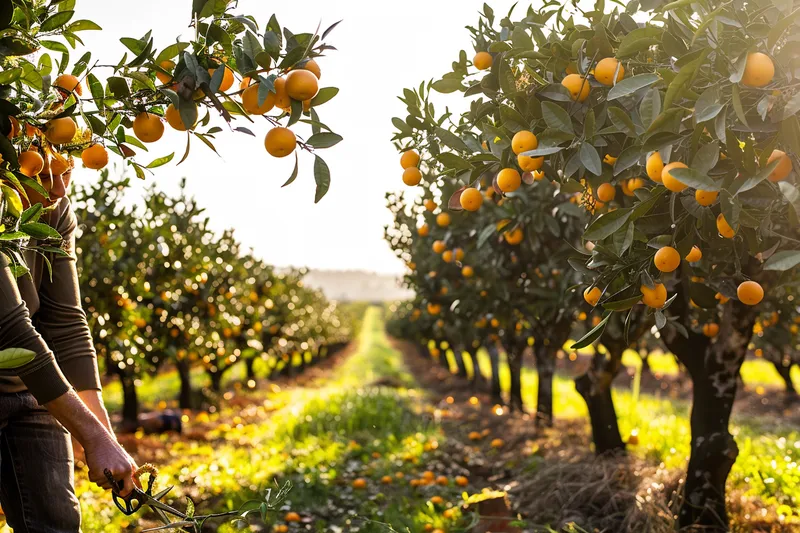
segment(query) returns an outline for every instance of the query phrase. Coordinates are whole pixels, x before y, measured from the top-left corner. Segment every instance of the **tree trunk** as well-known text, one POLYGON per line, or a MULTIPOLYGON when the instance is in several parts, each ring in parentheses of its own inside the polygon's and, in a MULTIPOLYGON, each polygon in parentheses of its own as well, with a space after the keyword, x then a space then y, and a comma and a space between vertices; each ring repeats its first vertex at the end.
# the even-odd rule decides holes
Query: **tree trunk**
POLYGON ((506 344, 506 355, 511 378, 510 382, 509 403, 511 412, 518 410, 521 412, 525 412, 522 394, 521 377, 523 354, 523 349, 517 343, 515 338, 512 337, 506 344))
POLYGON ((220 393, 222 388, 221 385, 223 373, 219 370, 212 372, 208 372, 210 376, 211 382, 211 390, 216 393, 220 393))
POLYGON ((467 351, 466 354, 472 363, 473 372, 472 379, 471 378, 473 389, 478 389, 482 387, 483 381, 483 376, 480 369, 477 355, 474 350, 472 351, 467 351))
MULTIPOLYGON (((662 336, 667 346, 686 367, 693 382, 693 399, 691 415, 691 451, 684 489, 684 496, 678 519, 680 527, 700 526, 711 532, 729 531, 725 502, 725 488, 726 480, 738 454, 738 446, 729 431, 729 423, 738 383, 739 372, 746 354, 756 316, 756 310, 737 301, 724 306, 720 333, 714 342, 702 335, 690 331, 688 339, 682 336, 673 328, 668 328, 662 336)), ((684 297, 678 305, 688 309, 684 297)), ((689 319, 690 313, 684 312, 685 324, 689 319)))
POLYGON ((469 377, 463 357, 463 351, 461 346, 456 347, 451 345, 457 367, 457 375, 466 379, 469 377))
POLYGON ((254 368, 254 364, 256 359, 254 356, 249 358, 245 359, 246 371, 246 381, 251 381, 251 380, 255 381, 256 376, 254 368))
POLYGON ((119 370, 118 374, 121 383, 123 394, 122 423, 123 432, 133 432, 137 430, 139 426, 139 405, 137 391, 135 383, 135 378, 123 370, 119 370))
POLYGON ((491 342, 487 348, 490 359, 491 367, 491 397, 493 403, 503 405, 504 401, 502 397, 502 391, 500 379, 500 359, 498 346, 495 342, 491 342))
POLYGON ((640 355, 641 363, 641 375, 644 379, 645 376, 649 377, 653 377, 652 369, 649 364, 649 353, 644 355, 640 355))
POLYGON ((609 353, 603 354, 596 350, 590 367, 587 372, 575 379, 575 386, 577 391, 583 398, 587 404, 592 432, 592 437, 596 454, 600 455, 611 452, 626 449, 620 434, 617 417, 611 393, 611 384, 621 367, 621 359, 624 348, 621 344, 605 339, 603 343, 609 353))
POLYGON ((537 338, 534 351, 538 376, 536 426, 553 427, 553 379, 555 368, 555 354, 545 342, 539 342, 537 338))
POLYGON ((787 356, 783 356, 778 360, 774 360, 773 363, 778 373, 785 383, 786 396, 787 400, 792 400, 797 398, 798 394, 796 389, 794 386, 791 375, 791 369, 793 365, 793 361, 787 356))
POLYGON ((178 360, 176 364, 180 380, 179 405, 180 409, 190 409, 194 408, 193 401, 193 392, 191 382, 191 369, 189 361, 185 358, 178 360))

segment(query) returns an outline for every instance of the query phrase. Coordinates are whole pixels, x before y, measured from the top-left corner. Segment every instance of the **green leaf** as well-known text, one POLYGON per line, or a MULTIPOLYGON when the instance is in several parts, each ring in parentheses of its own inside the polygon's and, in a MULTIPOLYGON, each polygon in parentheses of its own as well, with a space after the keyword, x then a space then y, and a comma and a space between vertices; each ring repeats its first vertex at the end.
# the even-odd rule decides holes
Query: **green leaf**
POLYGON ((621 58, 632 56, 660 42, 659 36, 664 32, 663 28, 654 26, 650 26, 636 29, 627 34, 622 40, 617 50, 616 57, 621 58))
POLYGON ((316 96, 311 100, 311 106, 314 107, 321 105, 329 101, 335 97, 338 93, 339 89, 335 87, 326 87, 320 89, 316 96))
POLYGON ((144 168, 150 169, 159 167, 168 163, 173 159, 175 154, 174 153, 155 159, 144 168))
POLYGON ((445 145, 457 151, 464 152, 470 152, 472 151, 460 137, 453 133, 440 127, 436 128, 436 135, 441 141, 445 145))
POLYGON ((295 163, 293 171, 290 177, 289 178, 281 187, 285 187, 291 184, 297 178, 298 174, 299 163, 297 151, 296 149, 294 153, 295 157, 295 163))
POLYGON ((436 91, 443 94, 447 94, 463 90, 465 89, 462 83, 461 79, 453 78, 444 78, 437 81, 432 84, 431 88, 436 91))
POLYGON ((741 100, 738 84, 732 84, 732 101, 735 112, 739 120, 745 127, 749 127, 745 114, 741 100))
POLYGON ((46 239, 53 239, 60 240, 62 237, 57 230, 46 224, 35 222, 31 222, 20 225, 20 230, 35 239, 41 240, 46 239))
POLYGON ((800 15, 800 7, 792 12, 787 16, 780 17, 770 30, 767 36, 767 44, 769 49, 773 48, 783 34, 794 22, 800 15))
POLYGON ((634 145, 625 149, 618 158, 614 166, 614 174, 615 176, 621 173, 625 170, 637 164, 641 160, 642 154, 641 147, 634 145))
POLYGON ((602 335, 606 325, 613 313, 608 313, 600 323, 570 347, 571 350, 576 350, 590 345, 602 335))
POLYGON ((62 11, 43 21, 40 27, 40 32, 50 32, 62 26, 68 22, 74 16, 74 11, 62 11))
POLYGON ((68 28, 70 32, 86 31, 93 30, 95 31, 102 30, 102 27, 90 20, 82 19, 69 24, 68 28))
POLYGON ((639 112, 642 123, 645 128, 649 128, 661 112, 661 99, 660 92, 655 88, 651 88, 644 97, 641 102, 639 108, 639 112))
POLYGON ((800 264, 800 251, 794 250, 788 250, 786 251, 780 251, 771 256, 763 265, 763 270, 780 271, 786 271, 791 269, 800 264))
POLYGON ((701 173, 706 174, 713 168, 715 167, 719 159, 720 150, 718 144, 715 142, 711 142, 702 146, 696 153, 692 159, 690 166, 693 169, 701 173))
POLYGON ((710 52, 710 48, 704 48, 700 56, 682 67, 668 87, 664 102, 664 109, 669 109, 672 105, 673 101, 678 97, 683 89, 686 88, 700 65, 705 62, 706 58, 710 52))
POLYGON ((602 215, 592 222, 584 233, 583 238, 592 241, 598 241, 606 238, 624 226, 633 212, 633 208, 622 208, 602 215))
POLYGON ((464 170, 470 170, 473 168, 472 165, 457 155, 449 152, 444 152, 437 155, 436 158, 438 160, 444 165, 449 168, 464 170))
POLYGON ((328 166, 324 160, 316 154, 315 156, 314 169, 314 175, 316 184, 315 203, 318 203, 325 195, 328 191, 330 186, 330 171, 328 166))
POLYGON ((0 369, 11 369, 20 367, 32 361, 36 355, 34 351, 20 348, 10 348, 0 351, 0 369))
POLYGON ((695 118, 698 123, 713 119, 722 110, 723 106, 720 102, 720 97, 718 88, 714 85, 705 90, 698 99, 695 104, 695 118))
POLYGON ((322 149, 331 147, 339 143, 343 138, 337 134, 326 132, 315 134, 308 138, 307 143, 315 148, 322 149))
POLYGON ((614 106, 608 108, 608 113, 614 125, 621 131, 625 133, 630 137, 636 137, 636 129, 634 124, 628 113, 621 108, 614 106))
POLYGON ((656 74, 642 74, 623 79, 610 89, 608 95, 607 100, 612 101, 632 94, 641 89, 652 85, 660 81, 662 79, 656 74))
POLYGON ((567 111, 558 105, 552 102, 542 102, 542 114, 545 121, 550 128, 570 134, 574 134, 574 131, 571 119, 567 111))
POLYGON ((17 67, 0 72, 0 84, 4 85, 12 83, 21 77, 23 73, 23 68, 17 67))
POLYGON ((720 190, 720 183, 712 179, 706 175, 698 171, 691 168, 677 168, 670 171, 671 175, 682 183, 693 188, 711 192, 718 191, 720 190))
POLYGON ((39 218, 43 210, 42 204, 38 203, 26 209, 21 215, 20 218, 20 223, 24 224, 32 222, 36 222, 39 218))
POLYGON ((602 174, 602 162, 596 148, 587 142, 581 144, 580 153, 580 158, 582 163, 587 170, 593 174, 598 176, 602 174))
POLYGON ((189 46, 189 43, 178 42, 164 48, 157 56, 154 63, 159 64, 166 60, 170 60, 175 58, 189 46))
POLYGON ((564 147, 552 146, 542 146, 536 148, 536 149, 524 152, 521 154, 530 157, 538 157, 550 155, 563 151, 564 147))
POLYGON ((643 295, 639 294, 632 297, 614 301, 607 301, 602 304, 604 309, 611 311, 621 311, 629 309, 641 301, 643 295))

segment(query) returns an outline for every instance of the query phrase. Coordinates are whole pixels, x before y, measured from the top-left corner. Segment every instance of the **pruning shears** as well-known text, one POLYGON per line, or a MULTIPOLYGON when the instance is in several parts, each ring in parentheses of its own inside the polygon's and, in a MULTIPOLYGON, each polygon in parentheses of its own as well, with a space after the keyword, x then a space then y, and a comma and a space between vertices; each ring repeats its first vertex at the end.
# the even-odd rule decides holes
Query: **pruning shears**
POLYGON ((110 471, 106 469, 104 473, 112 488, 112 497, 115 504, 122 513, 129 516, 137 512, 145 505, 150 507, 164 524, 178 526, 182 524, 172 522, 168 515, 172 515, 189 524, 186 520, 188 518, 186 514, 160 501, 172 490, 171 486, 153 495, 152 491, 158 472, 152 464, 145 464, 136 470, 133 476, 138 483, 143 474, 149 474, 146 489, 136 487, 124 498, 120 494, 124 487, 124 481, 115 479, 110 471))

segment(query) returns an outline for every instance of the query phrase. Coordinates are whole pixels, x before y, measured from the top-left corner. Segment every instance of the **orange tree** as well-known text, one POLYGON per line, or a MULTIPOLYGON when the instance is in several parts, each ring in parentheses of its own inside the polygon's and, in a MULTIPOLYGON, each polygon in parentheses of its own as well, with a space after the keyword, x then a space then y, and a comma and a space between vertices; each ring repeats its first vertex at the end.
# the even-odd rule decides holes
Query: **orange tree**
POLYGON ((217 152, 212 141, 225 129, 244 134, 255 135, 248 127, 233 124, 234 119, 253 123, 260 115, 270 128, 264 140, 266 151, 277 158, 295 153, 296 166, 286 185, 298 177, 297 146, 313 154, 317 202, 327 193, 331 175, 325 161, 314 152, 334 145, 342 139, 321 122, 316 109, 336 95, 338 88, 319 88, 321 69, 315 60, 331 47, 322 42, 333 27, 322 33, 294 33, 280 26, 275 16, 262 26, 251 16, 235 13, 235 1, 193 1, 190 16, 193 38, 156 51, 150 31, 141 38, 121 38, 129 52, 112 65, 103 65, 87 50, 74 62, 71 55, 82 52, 80 32, 102 29, 91 20, 74 20, 76 0, 55 1, 11 0, 0 5, 0 170, 2 250, 23 273, 24 266, 16 249, 27 244, 27 239, 47 240, 59 237, 36 222, 36 210, 21 214, 31 203, 29 194, 48 196, 41 181, 70 171, 78 155, 86 168, 101 169, 109 163, 109 150, 122 158, 142 179, 145 173, 172 160, 175 154, 161 155, 144 164, 137 153, 146 152, 164 135, 164 119, 171 128, 187 133, 187 146, 181 162, 188 156, 192 137, 217 152), (300 121, 310 125, 313 135, 300 141, 291 128, 300 121))

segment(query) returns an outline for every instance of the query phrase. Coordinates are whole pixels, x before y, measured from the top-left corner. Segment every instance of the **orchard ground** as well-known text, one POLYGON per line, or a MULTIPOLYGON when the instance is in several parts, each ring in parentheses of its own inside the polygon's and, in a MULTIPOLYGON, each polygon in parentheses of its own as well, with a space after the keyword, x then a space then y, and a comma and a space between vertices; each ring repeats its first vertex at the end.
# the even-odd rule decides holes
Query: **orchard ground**
MULTIPOLYGON (((677 379, 671 356, 655 354, 649 359, 655 377, 639 379, 636 356, 627 355, 628 371, 616 383, 615 396, 622 432, 639 440, 626 458, 598 459, 590 453, 585 408, 569 377, 570 364, 564 361, 556 383, 556 427, 537 431, 528 415, 514 415, 488 403, 488 396, 402 343, 384 335, 382 309, 370 306, 365 313, 360 336, 352 346, 295 379, 262 383, 254 392, 241 385, 243 373, 231 372, 223 396, 214 412, 183 412, 184 435, 151 436, 138 433, 125 441, 139 462, 150 461, 160 466, 159 486, 177 485, 175 496, 191 496, 200 511, 222 511, 234 508, 265 489, 293 483, 288 498, 269 514, 269 526, 253 526, 252 531, 359 531, 366 532, 477 531, 515 516, 506 531, 618 531, 622 524, 641 527, 638 531, 668 531, 672 525, 669 508, 670 493, 678 486, 690 442, 685 385, 677 379), (485 504, 500 501, 492 490, 507 491, 511 510, 485 504)), ((800 425, 795 408, 784 410, 779 397, 780 378, 768 364, 752 359, 742 370, 746 388, 735 408, 734 431, 742 451, 727 483, 734 531, 791 531, 799 525, 795 503, 800 499, 800 483, 796 466, 800 452, 800 425)), ((77 488, 84 515, 84 531, 137 531, 157 524, 146 514, 128 519, 117 511, 106 494, 91 485, 79 471, 77 488)), ((176 375, 160 374, 157 386, 145 380, 140 387, 143 404, 152 410, 171 406, 179 385, 176 375)), ((527 405, 534 406, 536 373, 526 369, 522 377, 527 405)), ((120 392, 113 383, 104 393, 112 412, 119 406, 120 392)), ((232 526, 223 524, 219 531, 234 531, 232 526)), ((483 353, 480 366, 489 365, 483 353)))

